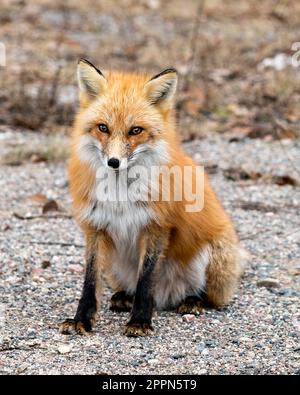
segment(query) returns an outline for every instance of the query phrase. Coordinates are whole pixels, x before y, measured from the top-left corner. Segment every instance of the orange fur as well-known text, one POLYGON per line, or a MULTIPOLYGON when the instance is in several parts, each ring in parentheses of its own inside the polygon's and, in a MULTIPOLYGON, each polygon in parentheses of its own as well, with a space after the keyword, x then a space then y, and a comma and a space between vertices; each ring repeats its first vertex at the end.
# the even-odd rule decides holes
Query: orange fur
MULTIPOLYGON (((169 159, 167 164, 170 168, 175 165, 180 167, 191 166, 195 169, 196 163, 187 155, 183 152, 177 135, 173 111, 173 98, 168 99, 162 103, 151 104, 149 100, 157 88, 155 79, 145 90, 151 76, 146 74, 110 72, 105 74, 105 80, 98 81, 97 87, 99 91, 95 100, 91 99, 86 91, 81 92, 80 101, 80 110, 75 121, 72 138, 72 148, 69 169, 70 186, 74 204, 74 209, 78 220, 86 234, 97 233, 98 229, 87 223, 80 215, 81 211, 91 202, 89 194, 95 183, 95 171, 87 164, 81 160, 78 154, 78 146, 82 135, 91 135, 100 142, 108 157, 116 152, 121 156, 129 156, 140 145, 146 142, 151 145, 159 139, 164 141, 168 148, 169 159), (128 132, 132 126, 138 126, 144 129, 140 135, 129 137, 128 132), (97 127, 100 123, 106 124, 110 131, 110 135, 100 133, 97 127)), ((231 221, 218 200, 206 175, 205 178, 204 201, 204 209, 198 212, 186 212, 185 207, 186 201, 154 201, 147 203, 154 211, 158 219, 160 232, 164 234, 168 231, 169 239, 164 252, 165 259, 177 262, 184 267, 188 265, 200 250, 209 245, 209 251, 210 261, 207 269, 206 292, 211 302, 216 305, 221 305, 229 302, 241 272, 241 267, 239 256, 238 240, 231 221)), ((89 82, 96 78, 86 68, 85 72, 88 76, 89 82)), ((146 230, 141 230, 141 235, 152 227, 153 223, 148 225, 146 230)), ((115 281, 114 287, 120 290, 120 285, 115 281)), ((113 243, 107 234, 108 243, 113 243)), ((141 247, 138 254, 146 249, 141 247)))

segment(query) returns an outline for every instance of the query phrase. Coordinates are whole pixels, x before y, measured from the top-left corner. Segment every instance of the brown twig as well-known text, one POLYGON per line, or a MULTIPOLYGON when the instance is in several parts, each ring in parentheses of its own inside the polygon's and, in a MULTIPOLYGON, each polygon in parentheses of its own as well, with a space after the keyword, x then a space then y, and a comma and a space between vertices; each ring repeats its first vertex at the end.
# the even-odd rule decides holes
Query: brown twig
POLYGON ((51 110, 55 106, 57 99, 59 86, 61 73, 62 67, 61 65, 58 65, 53 76, 52 84, 51 87, 51 91, 49 97, 49 107, 51 110))
POLYGON ((0 347, 0 352, 14 351, 16 350, 27 351, 31 351, 35 349, 45 349, 45 347, 42 347, 38 345, 37 346, 33 345, 35 346, 23 347, 15 346, 9 346, 1 348, 0 347))
POLYGON ((246 235, 243 235, 238 238, 242 241, 245 240, 253 239, 258 236, 257 232, 255 233, 250 234, 246 235))
POLYGON ((233 204, 234 207, 243 209, 244 210, 248 210, 252 211, 253 210, 265 212, 275 212, 275 213, 282 209, 296 209, 296 210, 300 209, 300 205, 290 204, 285 204, 281 206, 274 206, 265 204, 261 202, 254 202, 240 201, 238 202, 233 204))
POLYGON ((52 241, 46 242, 36 240, 32 240, 28 242, 28 244, 32 244, 47 245, 52 245, 56 246, 69 247, 84 248, 84 245, 77 244, 73 243, 59 242, 50 242, 52 241))
POLYGON ((201 0, 199 3, 194 22, 194 25, 192 30, 190 43, 189 46, 189 51, 188 58, 186 62, 188 67, 183 82, 183 91, 187 91, 189 88, 192 80, 191 77, 195 68, 196 60, 196 56, 198 55, 199 35, 199 28, 201 21, 205 5, 205 0, 201 0))
POLYGON ((32 220, 40 218, 47 219, 52 219, 61 218, 72 219, 73 217, 72 215, 68 214, 63 214, 63 213, 52 215, 35 215, 23 216, 22 214, 15 212, 12 215, 16 218, 22 220, 32 220))

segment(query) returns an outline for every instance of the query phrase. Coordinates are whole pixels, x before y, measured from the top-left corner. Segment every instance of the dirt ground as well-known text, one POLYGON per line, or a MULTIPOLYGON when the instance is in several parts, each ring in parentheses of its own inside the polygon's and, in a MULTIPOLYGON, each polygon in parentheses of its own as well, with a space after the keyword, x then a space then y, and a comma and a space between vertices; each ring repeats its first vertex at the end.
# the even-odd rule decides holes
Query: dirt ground
MULTIPOLYGON (((290 163, 280 142, 265 142, 248 139, 242 142, 231 142, 231 137, 215 135, 201 141, 186 144, 186 148, 200 162, 206 164, 215 187, 226 208, 232 215, 243 243, 251 255, 245 275, 232 304, 222 311, 207 310, 203 315, 189 323, 173 312, 158 312, 154 316, 155 336, 148 338, 130 339, 121 334, 128 315, 112 313, 107 307, 111 290, 106 289, 99 320, 94 332, 88 337, 65 337, 58 333, 58 323, 65 318, 74 315, 83 279, 83 242, 81 234, 73 219, 68 216, 70 203, 67 184, 65 163, 28 163, 21 166, 1 166, 0 210, 1 228, 0 239, 1 277, 0 281, 2 314, 0 346, 0 373, 5 374, 56 374, 142 373, 215 374, 300 374, 299 352, 300 240, 299 236, 300 190, 299 186, 277 184, 285 174, 294 175, 292 163, 300 165, 299 142, 284 140, 284 147, 289 153, 290 163), (55 200, 64 211, 42 214, 43 195, 55 200), (253 180, 244 175, 266 171, 270 175, 265 179, 253 180), (237 171, 242 165, 243 173, 237 171)), ((22 138, 29 143, 33 136, 22 133, 22 138)), ((4 141, 9 142, 11 135, 5 135, 4 141)))
POLYGON ((291 64, 291 45, 300 38, 300 3, 290 0, 240 1, 152 0, 54 1, 44 0, 30 1, 2 0, 0 7, 0 42, 5 44, 7 53, 6 66, 0 69, 0 374, 296 374, 300 374, 300 232, 300 112, 299 69, 291 64), (109 312, 108 304, 111 291, 106 287, 98 322, 94 332, 89 337, 65 336, 58 334, 58 322, 74 314, 82 285, 84 266, 83 238, 72 216, 66 169, 70 126, 77 104, 75 73, 77 58, 86 56, 101 68, 146 69, 156 73, 170 66, 177 67, 180 77, 177 107, 179 130, 186 150, 204 165, 223 204, 232 216, 243 244, 250 254, 249 264, 232 304, 224 310, 207 310, 189 323, 173 312, 157 312, 154 317, 155 335, 148 338, 130 339, 121 334, 128 315, 109 312))

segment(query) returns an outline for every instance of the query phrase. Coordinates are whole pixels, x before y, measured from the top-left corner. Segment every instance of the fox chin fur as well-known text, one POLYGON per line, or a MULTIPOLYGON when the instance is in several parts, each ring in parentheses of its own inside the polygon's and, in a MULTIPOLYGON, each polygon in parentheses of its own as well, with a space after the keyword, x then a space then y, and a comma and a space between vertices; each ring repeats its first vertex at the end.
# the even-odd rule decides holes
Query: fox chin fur
MULTIPOLYGON (((82 295, 75 318, 61 324, 61 333, 70 333, 71 329, 83 334, 92 329, 100 302, 102 278, 106 278, 115 293, 111 302, 111 309, 115 311, 131 311, 131 316, 124 333, 129 336, 144 336, 152 333, 153 329, 151 321, 153 308, 164 309, 177 308, 180 313, 200 313, 204 303, 217 307, 229 304, 244 268, 244 256, 232 223, 219 202, 206 175, 204 181, 202 210, 187 213, 185 199, 164 201, 160 200, 144 202, 137 200, 98 201, 96 189, 102 186, 97 181, 97 171, 103 167, 120 175, 136 164, 148 169, 152 166, 183 167, 190 166, 195 173, 196 164, 182 149, 177 135, 173 107, 178 73, 173 69, 169 69, 153 77, 147 74, 112 72, 103 73, 86 60, 80 60, 78 67, 78 74, 80 97, 80 108, 74 124, 69 172, 70 185, 75 215, 85 235, 86 241, 86 272, 82 295), (110 169, 108 163, 112 157, 119 169, 110 169)), ((150 187, 146 179, 139 179, 139 187, 146 190, 150 187)), ((128 185, 126 180, 119 183, 119 192, 128 185)))

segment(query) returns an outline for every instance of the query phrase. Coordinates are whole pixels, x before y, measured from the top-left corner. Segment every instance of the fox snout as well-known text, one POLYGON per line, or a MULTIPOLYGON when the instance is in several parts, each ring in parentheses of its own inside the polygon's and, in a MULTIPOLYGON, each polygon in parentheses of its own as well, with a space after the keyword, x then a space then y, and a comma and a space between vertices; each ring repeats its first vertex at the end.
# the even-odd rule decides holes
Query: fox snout
POLYGON ((126 143, 119 138, 114 138, 116 139, 110 139, 107 143, 106 147, 104 147, 104 151, 106 158, 106 165, 110 168, 114 169, 115 170, 121 170, 127 168, 127 162, 129 154, 128 149, 126 143))
POLYGON ((128 161, 127 157, 117 157, 113 156, 111 157, 107 157, 105 165, 109 168, 113 169, 114 170, 123 170, 127 168, 128 166, 128 161))

